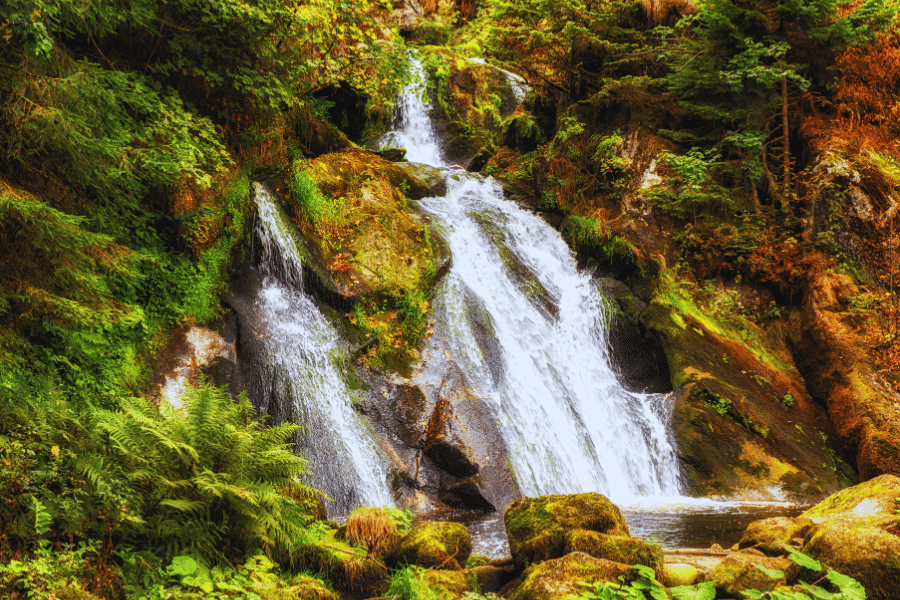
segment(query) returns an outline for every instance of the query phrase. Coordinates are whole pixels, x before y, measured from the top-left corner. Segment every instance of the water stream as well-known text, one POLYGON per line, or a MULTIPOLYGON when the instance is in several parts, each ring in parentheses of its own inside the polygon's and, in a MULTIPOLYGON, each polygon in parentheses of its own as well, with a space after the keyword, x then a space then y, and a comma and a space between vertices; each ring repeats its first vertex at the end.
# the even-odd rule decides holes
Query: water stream
POLYGON ((263 185, 256 183, 254 193, 258 211, 254 226, 254 242, 258 255, 259 282, 246 319, 258 344, 254 365, 248 371, 245 383, 252 397, 278 422, 287 420, 301 424, 297 446, 309 463, 313 478, 310 483, 332 498, 326 504, 330 514, 344 514, 357 505, 392 505, 393 501, 386 482, 386 463, 370 433, 368 423, 353 409, 353 402, 360 394, 347 386, 348 351, 342 346, 338 333, 303 289, 301 245, 295 228, 263 185))

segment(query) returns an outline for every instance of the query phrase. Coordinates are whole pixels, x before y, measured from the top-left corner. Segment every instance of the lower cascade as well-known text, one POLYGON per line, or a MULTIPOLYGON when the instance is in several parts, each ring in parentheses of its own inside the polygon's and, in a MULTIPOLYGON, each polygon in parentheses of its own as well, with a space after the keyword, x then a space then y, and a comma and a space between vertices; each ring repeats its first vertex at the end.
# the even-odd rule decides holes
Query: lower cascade
POLYGON ((349 356, 333 326, 328 322, 314 302, 303 290, 301 251, 297 232, 265 187, 257 183, 254 189, 258 212, 254 228, 254 243, 258 245, 258 284, 245 317, 255 350, 253 360, 241 368, 244 383, 256 405, 278 421, 289 420, 301 424, 297 446, 307 460, 314 477, 311 483, 330 498, 326 505, 330 514, 345 514, 357 505, 392 505, 393 501, 386 482, 386 465, 361 416, 353 409, 353 401, 360 393, 350 389, 346 382, 349 356))
POLYGON ((501 188, 491 179, 459 174, 449 177, 447 197, 423 200, 423 208, 438 220, 450 246, 454 265, 440 285, 434 301, 436 337, 463 371, 468 389, 487 403, 505 442, 509 465, 523 496, 599 491, 622 503, 638 496, 677 496, 679 492, 678 462, 667 431, 670 394, 631 394, 617 380, 607 353, 606 304, 589 276, 579 272, 569 249, 556 231, 540 218, 504 199, 501 188))

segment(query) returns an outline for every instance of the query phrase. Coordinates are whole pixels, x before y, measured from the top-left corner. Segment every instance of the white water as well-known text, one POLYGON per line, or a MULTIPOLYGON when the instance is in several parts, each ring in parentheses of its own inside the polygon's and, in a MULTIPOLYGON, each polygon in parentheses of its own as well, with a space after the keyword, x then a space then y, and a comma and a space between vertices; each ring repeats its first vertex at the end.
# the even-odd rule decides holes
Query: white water
POLYGON ((425 76, 421 61, 415 57, 411 61, 411 70, 414 78, 413 83, 403 90, 399 97, 397 106, 400 120, 398 128, 384 135, 379 141, 383 145, 406 149, 406 161, 428 164, 434 166, 444 166, 439 140, 435 133, 429 116, 431 108, 425 101, 425 76))
POLYGON ((668 394, 632 394, 617 382, 607 354, 605 302, 588 276, 578 271, 570 251, 557 232, 538 217, 503 199, 502 191, 493 180, 458 174, 449 179, 447 197, 425 200, 422 207, 441 221, 450 246, 454 263, 434 302, 437 334, 443 335, 452 356, 465 372, 469 388, 487 402, 502 433, 517 483, 524 495, 600 491, 619 503, 641 496, 679 496, 678 468, 666 421, 670 408, 668 394), (522 288, 539 289, 533 284, 523 287, 502 260, 499 248, 504 246, 537 278, 557 308, 556 315, 528 297, 522 288), (485 352, 478 336, 492 335, 491 352, 485 352), (503 239, 499 247, 494 238, 500 230, 503 239))
POLYGON ((347 351, 340 347, 338 334, 303 290, 301 253, 295 229, 264 187, 256 182, 253 189, 259 213, 254 225, 254 237, 260 253, 259 265, 263 278, 250 311, 254 332, 262 342, 264 356, 257 357, 267 372, 259 376, 267 398, 276 397, 272 402, 281 408, 276 420, 290 420, 301 424, 299 447, 309 462, 313 477, 312 484, 333 499, 326 503, 330 513, 343 514, 358 505, 394 505, 387 483, 385 461, 380 455, 363 418, 351 407, 356 394, 347 387, 341 370, 347 359, 347 351))
MULTIPOLYGON (((570 251, 557 232, 538 217, 503 199, 502 189, 492 180, 458 173, 449 177, 447 197, 424 200, 421 206, 438 219, 449 242, 454 265, 440 285, 434 303, 435 332, 464 371, 468 387, 487 402, 503 437, 514 476, 524 495, 599 491, 619 502, 631 502, 640 497, 680 497, 679 470, 669 433, 670 395, 631 394, 617 382, 607 351, 605 303, 588 276, 579 272, 570 251), (505 247, 540 283, 556 307, 556 314, 530 299, 501 257, 500 247, 505 247)), ((397 147, 407 145, 408 159, 446 168, 422 96, 413 89, 403 92, 399 104, 402 116, 400 129, 387 135, 397 147)))

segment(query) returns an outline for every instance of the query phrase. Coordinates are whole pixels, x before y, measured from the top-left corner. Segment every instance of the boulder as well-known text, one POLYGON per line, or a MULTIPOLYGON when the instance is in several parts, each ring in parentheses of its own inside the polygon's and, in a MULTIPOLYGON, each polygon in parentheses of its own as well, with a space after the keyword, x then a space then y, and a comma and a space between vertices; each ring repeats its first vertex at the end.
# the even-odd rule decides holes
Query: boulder
POLYGON ((798 518, 774 517, 752 522, 746 529, 738 545, 739 549, 743 550, 752 548, 770 556, 780 556, 785 553, 784 545, 794 545, 794 540, 798 538, 802 540, 814 522, 808 518, 798 518))
POLYGON ((478 589, 483 593, 494 593, 498 592, 515 578, 515 571, 512 565, 502 567, 490 565, 484 565, 473 568, 472 571, 478 583, 478 589))
POLYGON ((700 575, 700 571, 695 567, 691 565, 680 563, 668 563, 663 565, 663 575, 660 581, 667 587, 674 587, 692 585, 697 581, 700 575))
POLYGON ((715 585, 718 597, 737 598, 742 597, 741 592, 747 589, 754 589, 762 591, 773 590, 776 586, 785 584, 784 570, 792 564, 789 559, 753 556, 739 553, 734 553, 724 559, 706 579, 715 585), (768 570, 781 571, 781 576, 773 576, 756 567, 758 565, 768 570))
POLYGON ((432 521, 422 523, 413 527, 400 543, 398 551, 398 559, 403 562, 428 568, 433 568, 447 570, 463 570, 472 548, 471 539, 466 527, 460 523, 432 521))
POLYGON ((335 587, 343 592, 366 598, 376 595, 384 587, 389 575, 387 567, 368 557, 365 550, 335 538, 336 531, 329 531, 320 538, 308 541, 289 556, 273 556, 276 561, 284 567, 299 570, 306 570, 319 574, 332 582, 335 587))
POLYGON ((565 554, 573 552, 583 552, 592 556, 630 565, 640 564, 652 568, 657 574, 657 579, 662 578, 664 554, 662 548, 656 544, 644 541, 640 539, 617 535, 609 535, 582 529, 576 529, 566 533, 564 549, 565 554))
POLYGON ((286 579, 260 580, 250 588, 263 600, 292 600, 298 598, 306 600, 339 600, 340 596, 328 587, 321 579, 308 575, 299 575, 286 579))
POLYGON ((629 583, 639 578, 637 570, 630 566, 603 559, 599 559, 580 552, 574 552, 559 558, 551 559, 531 566, 523 573, 522 582, 507 596, 507 600, 566 600, 586 590, 582 584, 593 584, 609 582, 620 583, 629 583))
POLYGON ((520 570, 531 564, 562 556, 566 551, 567 535, 574 530, 584 530, 616 536, 629 536, 628 527, 618 507, 601 494, 592 492, 573 495, 552 495, 534 498, 523 498, 512 503, 506 512, 504 518, 513 561, 520 570))
POLYGON ((407 176, 402 180, 407 182, 409 188, 406 194, 412 201, 428 197, 443 197, 447 194, 446 178, 440 170, 430 165, 403 161, 394 163, 396 167, 407 176))

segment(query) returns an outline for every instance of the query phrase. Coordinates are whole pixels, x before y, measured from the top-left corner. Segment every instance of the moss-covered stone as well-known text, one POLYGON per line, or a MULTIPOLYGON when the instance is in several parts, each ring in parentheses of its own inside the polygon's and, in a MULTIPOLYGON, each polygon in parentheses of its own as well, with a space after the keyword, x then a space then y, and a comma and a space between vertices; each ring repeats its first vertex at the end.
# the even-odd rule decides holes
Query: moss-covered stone
POLYGON ((707 579, 715 585, 718 597, 736 598, 741 597, 741 591, 748 589, 754 589, 762 591, 772 590, 779 585, 784 585, 786 581, 783 572, 791 563, 788 559, 753 556, 745 554, 735 553, 724 559, 713 571, 707 579), (758 565, 767 569, 781 571, 782 577, 773 577, 756 567, 758 565))
POLYGON ((364 549, 335 538, 336 531, 330 531, 321 537, 307 541, 292 557, 279 557, 279 563, 319 574, 331 581, 338 589, 364 598, 376 595, 379 590, 383 588, 388 578, 388 570, 383 564, 369 557, 364 549))
POLYGON ((339 595, 329 588, 327 584, 318 578, 308 575, 299 575, 288 579, 273 579, 253 586, 252 591, 259 595, 263 600, 292 600, 301 598, 305 600, 339 600, 339 595))
MULTIPOLYGON (((866 589, 866 597, 870 600, 895 600, 900 592, 900 538, 896 526, 889 530, 873 527, 847 526, 845 519, 836 519, 819 527, 801 551, 826 564, 833 569, 857 580, 866 589)), ((793 567, 788 572, 788 581, 794 584, 801 575, 800 568, 793 567)))
POLYGON ((592 556, 630 565, 640 564, 652 568, 657 574, 657 579, 661 579, 664 556, 662 548, 656 544, 644 541, 640 539, 617 535, 608 535, 589 530, 577 529, 570 531, 566 534, 564 552, 567 554, 573 552, 583 552, 592 556))
MULTIPOLYGON (((407 176, 405 180, 409 188, 406 193, 410 199, 416 200, 428 197, 442 197, 447 194, 446 176, 438 169, 429 165, 403 161, 395 164, 407 176)), ((402 185, 398 181, 395 185, 402 185)))
POLYGON ((668 563, 663 566, 663 574, 660 580, 666 587, 672 587, 692 585, 699 579, 700 572, 697 568, 691 565, 679 563, 668 563))
POLYGON ((401 541, 398 552, 398 559, 403 562, 428 568, 434 568, 448 570, 461 570, 464 566, 472 549, 470 536, 464 525, 459 523, 434 521, 421 523, 412 528, 406 536, 401 541))
POLYGON ((520 499, 511 504, 504 516, 512 557, 520 569, 533 562, 538 562, 562 556, 565 552, 567 533, 578 529, 618 536, 629 536, 628 527, 618 507, 601 494, 593 492, 573 495, 556 495, 520 499))
POLYGON ((559 558, 552 559, 530 567, 524 572, 521 583, 507 596, 508 600, 565 600, 586 590, 581 584, 591 584, 609 582, 621 582, 629 583, 637 579, 639 575, 635 569, 627 565, 593 557, 582 552, 574 552, 559 558))
POLYGON ((444 600, 459 600, 465 592, 469 592, 473 591, 469 576, 466 572, 462 571, 436 570, 432 569, 422 573, 420 580, 425 584, 426 588, 435 592, 436 596, 444 600))
POLYGON ((837 518, 841 518, 851 521, 858 521, 863 524, 871 525, 874 518, 885 517, 891 518, 896 516, 895 511, 900 505, 895 499, 900 496, 900 477, 889 475, 883 475, 843 490, 831 496, 804 512, 801 516, 818 523, 837 518))
POLYGON ((770 556, 779 556, 785 553, 784 545, 793 545, 795 538, 803 539, 813 523, 809 518, 800 518, 775 517, 752 522, 746 529, 739 543, 739 550, 752 548, 770 556))

